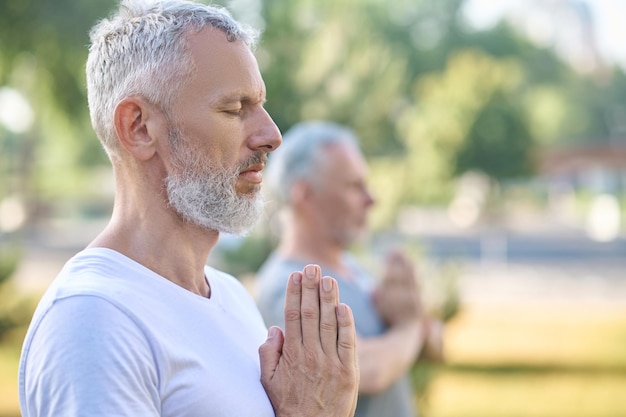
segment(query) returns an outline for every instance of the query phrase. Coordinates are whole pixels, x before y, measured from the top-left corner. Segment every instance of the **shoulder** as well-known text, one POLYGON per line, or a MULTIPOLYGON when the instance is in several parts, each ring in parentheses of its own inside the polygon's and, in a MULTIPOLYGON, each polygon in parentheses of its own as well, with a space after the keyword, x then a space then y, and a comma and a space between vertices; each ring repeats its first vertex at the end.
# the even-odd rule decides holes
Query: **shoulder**
POLYGON ((57 300, 31 324, 24 343, 19 370, 20 399, 31 410, 39 410, 36 415, 70 415, 73 409, 78 408, 93 415, 104 406, 111 409, 110 415, 126 415, 133 407, 122 399, 122 392, 132 392, 138 406, 144 407, 142 415, 153 415, 148 411, 156 409, 157 402, 153 394, 156 390, 158 375, 153 354, 153 347, 140 326, 126 314, 105 299, 95 296, 69 296, 57 300), (51 410, 48 414, 42 410, 51 410))
MULTIPOLYGON (((30 368, 32 374, 37 375, 47 367, 69 371, 86 366, 94 366, 103 363, 107 364, 122 363, 121 358, 133 357, 136 363, 153 363, 150 342, 143 329, 131 316, 105 299, 97 296, 88 296, 82 295, 64 297, 55 300, 53 304, 35 316, 25 338, 22 355, 22 366, 30 368)), ((67 374, 63 371, 59 371, 60 375, 67 374)))
POLYGON ((94 295, 83 294, 79 296, 69 296, 56 299, 53 304, 33 320, 30 331, 32 336, 50 343, 54 341, 72 341, 65 347, 76 346, 80 349, 97 351, 110 345, 124 344, 131 340, 125 340, 128 336, 136 341, 146 341, 140 326, 133 317, 105 298, 94 295))
MULTIPOLYGON (((136 262, 113 250, 102 248, 92 248, 80 252, 68 261, 54 281, 50 289, 59 297, 87 293, 98 293, 102 295, 110 294, 115 295, 121 285, 125 288, 132 287, 133 281, 141 281, 150 275, 157 275, 136 262)), ((136 284, 141 285, 142 281, 136 284)))
POLYGON ((270 286, 279 285, 285 285, 290 274, 295 271, 302 270, 305 265, 304 263, 287 258, 274 251, 260 268, 257 274, 257 279, 261 285, 266 285, 270 286))
POLYGON ((82 305, 81 298, 86 297, 84 308, 95 307, 103 303, 93 303, 89 301, 97 298, 106 302, 122 311, 136 310, 140 311, 149 307, 153 300, 163 297, 167 297, 167 291, 171 291, 171 284, 165 283, 165 279, 143 266, 115 251, 103 248, 95 248, 82 251, 68 261, 49 287, 40 301, 34 317, 35 320, 63 300, 72 298, 68 305, 82 305), (154 296, 158 293, 159 297, 154 296))
MULTIPOLYGON (((153 324, 164 305, 171 306, 175 289, 173 284, 137 263, 112 250, 100 248, 84 250, 69 260, 50 286, 40 301, 31 322, 28 333, 28 338, 70 340, 87 335, 97 334, 103 348, 110 342, 123 341, 125 336, 142 338, 148 333, 147 327, 153 324), (106 337, 114 335, 111 341, 106 337)), ((68 343, 77 347, 78 343, 68 343)))
MULTIPOLYGON (((261 307, 262 311, 264 306, 274 304, 282 299, 284 296, 288 279, 292 272, 304 269, 305 264, 301 262, 296 261, 286 258, 274 251, 259 270, 256 276, 256 284, 257 302, 261 307)), ((282 305, 282 302, 278 304, 282 305)))

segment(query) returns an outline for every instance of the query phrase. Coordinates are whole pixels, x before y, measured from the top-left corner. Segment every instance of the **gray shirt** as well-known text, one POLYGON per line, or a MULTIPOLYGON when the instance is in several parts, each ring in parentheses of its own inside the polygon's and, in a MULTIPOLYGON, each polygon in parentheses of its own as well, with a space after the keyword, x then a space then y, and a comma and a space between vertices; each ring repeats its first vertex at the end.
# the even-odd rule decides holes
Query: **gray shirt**
MULTIPOLYGON (((364 338, 381 335, 387 330, 372 302, 371 293, 374 286, 374 280, 364 269, 360 267, 352 257, 346 254, 345 261, 350 272, 350 277, 344 276, 322 266, 322 274, 331 276, 337 280, 341 301, 350 306, 354 315, 357 333, 364 338)), ((284 300, 287 280, 292 271, 301 271, 307 263, 288 259, 273 253, 262 266, 257 276, 257 303, 267 326, 276 325, 284 328, 284 300)), ((359 395, 355 417, 413 417, 417 415, 413 407, 413 392, 411 388, 408 374, 397 381, 384 392, 374 395, 359 395)))

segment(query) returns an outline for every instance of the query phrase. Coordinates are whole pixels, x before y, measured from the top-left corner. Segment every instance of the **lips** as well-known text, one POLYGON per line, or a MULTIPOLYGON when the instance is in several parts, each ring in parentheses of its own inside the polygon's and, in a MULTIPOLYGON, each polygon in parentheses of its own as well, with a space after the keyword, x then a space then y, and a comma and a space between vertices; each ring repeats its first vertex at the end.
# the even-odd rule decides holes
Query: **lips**
POLYGON ((258 172, 263 170, 264 168, 264 164, 262 163, 258 163, 260 164, 254 164, 249 166, 240 172, 243 173, 253 171, 258 172))
POLYGON ((244 170, 240 173, 240 177, 244 178, 246 180, 253 183, 261 183, 263 178, 262 171, 264 168, 264 164, 255 164, 250 166, 244 170))

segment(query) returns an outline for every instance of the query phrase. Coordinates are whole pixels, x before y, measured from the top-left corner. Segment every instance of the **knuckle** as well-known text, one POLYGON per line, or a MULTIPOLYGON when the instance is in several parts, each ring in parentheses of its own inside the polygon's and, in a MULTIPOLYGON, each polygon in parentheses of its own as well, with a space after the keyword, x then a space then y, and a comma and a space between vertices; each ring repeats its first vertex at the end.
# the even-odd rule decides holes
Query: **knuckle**
POLYGON ((300 311, 297 309, 286 309, 285 312, 285 321, 296 321, 300 320, 301 316, 300 311))
POLYGON ((341 349, 350 350, 354 350, 356 349, 356 345, 354 341, 355 340, 349 339, 345 340, 341 339, 338 340, 338 345, 341 349))
POLYGON ((333 303, 334 301, 334 294, 332 293, 322 292, 320 295, 320 299, 322 302, 329 303, 333 303))
POLYGON ((358 387, 358 371, 357 366, 346 366, 338 362, 332 366, 328 368, 329 379, 333 381, 340 387, 352 389, 358 387))
POLYGON ((307 308, 303 308, 301 312, 302 318, 306 320, 311 320, 318 319, 319 317, 319 312, 317 309, 307 308))
POLYGON ((317 370, 321 368, 318 366, 320 362, 317 354, 313 351, 306 349, 303 354, 305 367, 310 370, 317 370))
POLYGON ((336 323, 326 322, 321 322, 320 325, 320 331, 328 333, 336 333, 337 329, 337 327, 336 323))

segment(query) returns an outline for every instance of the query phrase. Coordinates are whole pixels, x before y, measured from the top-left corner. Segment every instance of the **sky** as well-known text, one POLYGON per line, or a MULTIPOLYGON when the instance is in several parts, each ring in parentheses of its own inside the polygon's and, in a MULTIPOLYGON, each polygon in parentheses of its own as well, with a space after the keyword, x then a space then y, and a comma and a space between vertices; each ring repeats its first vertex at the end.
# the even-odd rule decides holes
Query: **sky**
POLYGON ((477 28, 486 28, 494 24, 502 17, 510 19, 525 31, 539 43, 555 44, 566 53, 574 53, 575 48, 580 48, 579 35, 576 31, 576 24, 563 6, 565 3, 586 5, 589 9, 594 26, 594 37, 600 55, 603 60, 617 64, 626 69, 626 0, 468 0, 465 9, 465 14, 469 22, 477 28))

